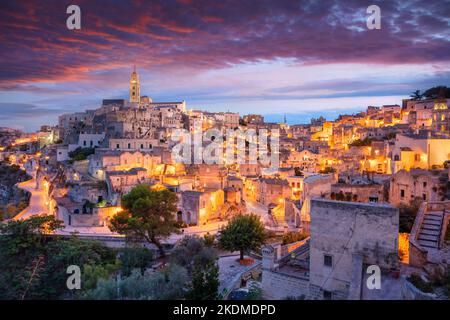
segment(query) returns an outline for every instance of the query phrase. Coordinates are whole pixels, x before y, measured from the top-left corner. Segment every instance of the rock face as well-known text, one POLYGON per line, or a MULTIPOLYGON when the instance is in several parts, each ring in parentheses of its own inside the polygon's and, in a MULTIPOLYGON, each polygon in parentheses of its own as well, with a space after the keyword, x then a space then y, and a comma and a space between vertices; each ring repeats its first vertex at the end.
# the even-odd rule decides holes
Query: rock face
POLYGON ((0 164, 0 220, 10 218, 22 210, 28 205, 30 194, 16 186, 17 183, 32 179, 25 171, 14 165, 0 164))

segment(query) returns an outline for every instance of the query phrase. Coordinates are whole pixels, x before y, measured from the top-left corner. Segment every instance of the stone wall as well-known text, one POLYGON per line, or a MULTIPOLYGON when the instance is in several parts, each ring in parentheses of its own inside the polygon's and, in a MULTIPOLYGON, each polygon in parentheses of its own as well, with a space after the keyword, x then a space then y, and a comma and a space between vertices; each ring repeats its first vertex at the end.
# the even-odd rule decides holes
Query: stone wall
POLYGON ((311 285, 316 286, 333 293, 333 297, 348 293, 354 280, 354 260, 356 255, 362 255, 364 264, 376 264, 382 269, 388 269, 398 266, 398 232, 399 218, 398 209, 387 205, 371 204, 313 199, 311 203, 311 227, 310 256, 310 277, 311 285), (325 255, 331 256, 331 266, 325 265, 325 255))
POLYGON ((288 297, 293 297, 298 298, 302 296, 307 298, 309 294, 308 284, 309 286, 309 279, 290 275, 284 274, 280 272, 264 269, 263 272, 262 281, 263 297, 266 299, 272 299, 277 300, 284 299, 288 297))

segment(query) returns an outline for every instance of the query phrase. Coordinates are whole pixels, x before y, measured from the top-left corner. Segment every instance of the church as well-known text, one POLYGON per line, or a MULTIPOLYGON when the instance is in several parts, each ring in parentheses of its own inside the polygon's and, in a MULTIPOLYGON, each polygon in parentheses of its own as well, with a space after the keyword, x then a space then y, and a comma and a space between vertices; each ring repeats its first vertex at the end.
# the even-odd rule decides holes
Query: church
POLYGON ((150 97, 146 96, 140 96, 140 81, 139 76, 136 70, 136 66, 134 66, 131 75, 130 79, 130 83, 129 102, 132 107, 141 108, 174 108, 183 113, 187 112, 186 111, 186 101, 164 102, 154 102, 150 97))

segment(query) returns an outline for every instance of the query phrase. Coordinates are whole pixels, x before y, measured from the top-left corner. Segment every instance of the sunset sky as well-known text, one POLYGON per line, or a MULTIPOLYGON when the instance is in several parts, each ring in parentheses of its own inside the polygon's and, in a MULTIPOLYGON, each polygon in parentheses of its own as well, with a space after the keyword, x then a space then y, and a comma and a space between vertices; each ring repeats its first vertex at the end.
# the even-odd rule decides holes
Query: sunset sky
POLYGON ((305 121, 320 114, 332 119, 340 113, 360 111, 367 106, 398 103, 416 89, 426 89, 435 85, 450 85, 450 1, 435 0, 419 1, 319 1, 247 0, 225 1, 169 0, 149 1, 33 1, 1 0, 0 8, 0 125, 33 131, 43 124, 56 124, 58 114, 100 107, 103 98, 128 98, 129 75, 135 63, 141 79, 141 94, 150 96, 155 101, 173 101, 186 100, 188 108, 266 114, 270 120, 280 121, 285 112, 290 123, 305 121), (81 7, 81 30, 67 30, 66 25, 66 7, 75 3, 81 7), (381 7, 381 30, 367 30, 366 25, 366 7, 375 3, 381 7))

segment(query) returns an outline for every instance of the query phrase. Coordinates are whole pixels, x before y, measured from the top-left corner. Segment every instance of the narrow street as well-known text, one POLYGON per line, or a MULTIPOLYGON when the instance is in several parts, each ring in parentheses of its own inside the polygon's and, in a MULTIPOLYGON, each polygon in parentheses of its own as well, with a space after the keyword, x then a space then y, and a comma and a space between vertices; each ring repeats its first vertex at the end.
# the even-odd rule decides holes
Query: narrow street
POLYGON ((36 174, 35 172, 27 172, 33 177, 32 179, 18 184, 18 187, 31 193, 30 202, 28 207, 14 217, 13 220, 26 219, 34 215, 39 214, 48 214, 48 207, 47 203, 48 199, 46 193, 43 189, 36 190, 36 182, 35 178, 36 174))
POLYGON ((268 212, 268 208, 262 204, 258 203, 258 202, 247 199, 245 199, 247 211, 247 213, 253 213, 260 216, 261 220, 261 222, 265 225, 269 224, 270 218, 268 212))

